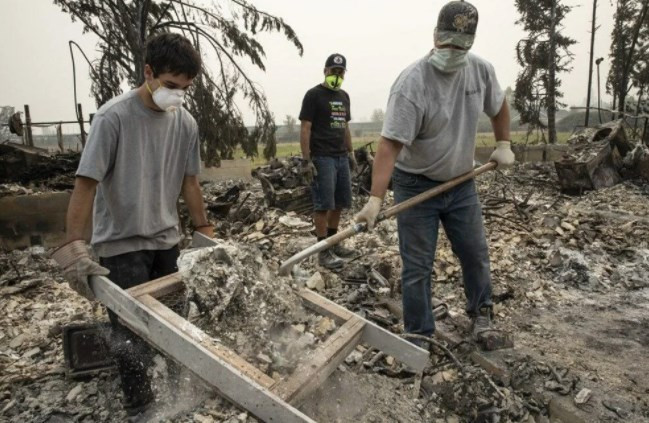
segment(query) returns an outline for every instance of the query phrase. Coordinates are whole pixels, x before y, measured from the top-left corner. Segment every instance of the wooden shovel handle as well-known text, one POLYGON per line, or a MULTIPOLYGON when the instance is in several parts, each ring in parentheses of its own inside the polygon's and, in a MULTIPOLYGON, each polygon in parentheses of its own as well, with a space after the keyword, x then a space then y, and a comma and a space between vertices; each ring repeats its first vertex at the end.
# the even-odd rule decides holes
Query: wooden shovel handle
POLYGON ((425 201, 451 189, 468 180, 472 179, 485 172, 496 168, 498 164, 494 161, 491 161, 471 171, 450 180, 407 200, 400 203, 387 209, 378 215, 377 222, 391 217, 401 212, 425 201))
MULTIPOLYGON (((377 222, 390 218, 399 213, 418 204, 444 192, 456 186, 485 172, 497 168, 497 163, 491 160, 490 162, 455 178, 392 207, 379 214, 377 218, 377 222)), ((295 264, 310 256, 333 246, 348 238, 366 230, 368 226, 364 223, 357 223, 334 235, 325 239, 296 254, 287 260, 280 266, 279 271, 280 275, 287 275, 295 264)))

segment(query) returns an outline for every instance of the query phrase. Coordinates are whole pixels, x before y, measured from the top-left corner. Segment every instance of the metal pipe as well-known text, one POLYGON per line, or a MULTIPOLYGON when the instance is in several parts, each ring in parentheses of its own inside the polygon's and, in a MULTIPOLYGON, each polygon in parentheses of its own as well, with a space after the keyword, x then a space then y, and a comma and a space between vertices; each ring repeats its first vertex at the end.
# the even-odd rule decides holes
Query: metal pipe
MULTIPOLYGON (((51 126, 61 124, 77 124, 77 126, 80 122, 76 120, 72 121, 62 121, 40 122, 31 122, 30 125, 32 127, 36 127, 40 125, 46 125, 51 126)), ((0 126, 4 126, 8 127, 10 125, 7 123, 0 123, 0 126)), ((89 119, 82 122, 86 123, 90 123, 89 119)))

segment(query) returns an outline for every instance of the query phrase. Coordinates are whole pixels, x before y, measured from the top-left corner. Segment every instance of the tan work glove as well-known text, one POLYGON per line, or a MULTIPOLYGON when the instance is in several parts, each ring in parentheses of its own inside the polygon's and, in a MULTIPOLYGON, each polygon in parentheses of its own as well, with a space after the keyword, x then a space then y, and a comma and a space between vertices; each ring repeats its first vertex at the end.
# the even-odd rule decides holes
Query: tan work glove
POLYGON ((91 259, 85 241, 77 240, 69 243, 59 248, 52 254, 52 258, 56 261, 63 270, 64 276, 73 290, 89 300, 94 300, 95 296, 89 285, 89 275, 95 275, 106 276, 111 272, 91 259))
POLYGON ((363 208, 355 217, 355 221, 358 223, 366 222, 368 230, 373 230, 376 220, 381 208, 382 203, 382 199, 375 196, 371 196, 366 204, 363 208))
POLYGON ((302 163, 302 167, 301 171, 307 183, 310 184, 312 183, 314 179, 318 174, 316 167, 310 159, 304 159, 302 163))
POLYGON ((490 157, 490 161, 495 161, 498 165, 498 169, 504 169, 510 167, 514 164, 515 160, 515 156, 511 148, 511 141, 497 141, 497 145, 496 150, 492 153, 490 157))
POLYGON ((358 164, 353 151, 351 152, 349 152, 348 156, 349 162, 349 166, 351 171, 354 172, 358 168, 358 164))

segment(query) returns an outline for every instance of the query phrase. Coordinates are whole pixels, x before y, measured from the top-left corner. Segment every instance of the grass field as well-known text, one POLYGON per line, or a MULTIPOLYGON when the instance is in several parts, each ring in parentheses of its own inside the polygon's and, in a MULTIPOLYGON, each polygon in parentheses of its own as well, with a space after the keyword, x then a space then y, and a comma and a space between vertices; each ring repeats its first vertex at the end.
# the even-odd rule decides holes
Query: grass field
MULTIPOLYGON (((296 155, 301 155, 299 140, 291 142, 277 143, 277 157, 280 158, 296 155)), ((376 134, 359 137, 354 137, 352 141, 355 149, 371 143, 374 151, 376 151, 376 145, 380 136, 376 134)), ((478 133, 476 139, 476 147, 495 147, 495 141, 493 133, 478 133)), ((512 132, 512 142, 515 144, 526 144, 526 132, 512 132)), ((570 135, 570 132, 561 132, 557 134, 559 144, 565 144, 570 135)), ((253 166, 257 166, 265 164, 266 160, 262 157, 258 157, 253 160, 253 166)), ((244 157, 243 152, 239 149, 235 154, 236 158, 244 157)), ((529 140, 528 144, 536 144, 535 139, 532 135, 529 140)))

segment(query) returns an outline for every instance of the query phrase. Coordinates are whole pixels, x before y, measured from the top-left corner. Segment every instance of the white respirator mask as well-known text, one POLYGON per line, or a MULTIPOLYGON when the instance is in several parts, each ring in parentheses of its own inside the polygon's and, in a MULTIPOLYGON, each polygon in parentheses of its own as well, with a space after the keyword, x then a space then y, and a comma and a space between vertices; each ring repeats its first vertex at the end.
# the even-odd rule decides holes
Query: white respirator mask
POLYGON ((160 86, 154 91, 152 91, 148 83, 146 83, 147 89, 151 93, 153 102, 161 109, 168 112, 174 112, 177 108, 181 107, 184 102, 185 91, 180 89, 171 89, 163 86, 158 79, 160 86))

